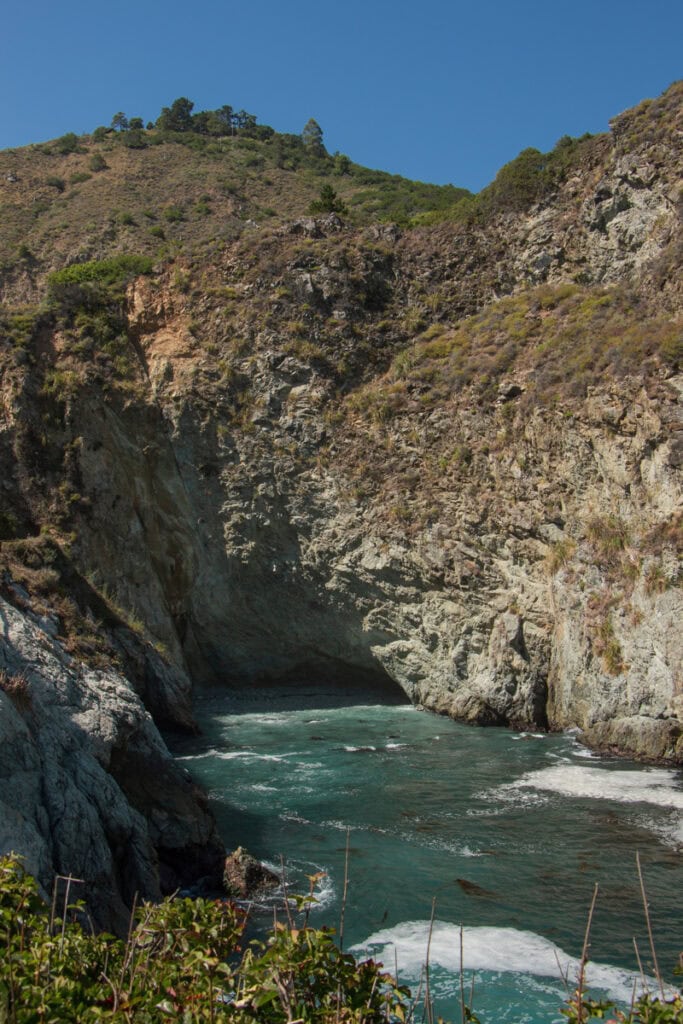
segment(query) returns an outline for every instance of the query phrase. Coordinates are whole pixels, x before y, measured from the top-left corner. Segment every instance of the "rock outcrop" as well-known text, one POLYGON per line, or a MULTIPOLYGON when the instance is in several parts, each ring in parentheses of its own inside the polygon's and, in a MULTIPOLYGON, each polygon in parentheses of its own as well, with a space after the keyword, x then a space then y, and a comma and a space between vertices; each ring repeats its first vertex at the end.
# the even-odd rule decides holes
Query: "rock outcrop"
POLYGON ((223 874, 223 885, 228 896, 234 899, 251 900, 257 900, 270 893, 281 885, 281 879, 243 848, 239 847, 226 857, 223 874))
POLYGON ((219 884, 223 852, 202 794, 174 763, 154 723, 128 680, 114 669, 90 669, 67 654, 50 625, 28 611, 22 612, 0 598, 0 850, 21 852, 27 869, 39 880, 46 894, 51 894, 55 873, 77 877, 71 896, 83 899, 96 926, 125 933, 134 896, 153 900, 205 875, 219 884))

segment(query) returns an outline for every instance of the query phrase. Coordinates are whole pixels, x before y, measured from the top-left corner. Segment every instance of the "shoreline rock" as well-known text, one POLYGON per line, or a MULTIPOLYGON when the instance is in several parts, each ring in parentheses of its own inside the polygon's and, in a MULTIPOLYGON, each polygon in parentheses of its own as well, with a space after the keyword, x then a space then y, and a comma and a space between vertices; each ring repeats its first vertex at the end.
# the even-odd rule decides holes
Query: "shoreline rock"
POLYGON ((227 856, 224 863, 223 878, 223 883, 225 891, 230 898, 244 900, 256 900, 271 893, 281 885, 281 878, 273 872, 249 853, 246 849, 240 846, 227 856))

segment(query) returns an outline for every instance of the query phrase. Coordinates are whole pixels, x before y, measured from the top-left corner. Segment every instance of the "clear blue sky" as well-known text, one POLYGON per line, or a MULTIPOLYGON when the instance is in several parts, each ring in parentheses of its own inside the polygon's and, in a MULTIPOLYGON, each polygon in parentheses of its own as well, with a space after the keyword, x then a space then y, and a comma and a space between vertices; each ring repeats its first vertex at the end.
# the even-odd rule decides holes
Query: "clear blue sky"
POLYGON ((153 121, 162 107, 183 94, 194 101, 196 111, 228 104, 256 114, 259 121, 282 131, 299 132, 310 116, 321 124, 327 149, 347 153, 354 161, 422 180, 480 189, 525 146, 550 149, 561 135, 605 131, 609 118, 646 97, 656 96, 683 73, 683 3, 679 0, 425 0, 194 0, 119 0, 115 3, 80 0, 35 0, 4 5, 0 41, 0 91, 5 99, 0 125, 0 148, 42 141, 70 131, 85 132, 108 122, 117 110, 153 121))

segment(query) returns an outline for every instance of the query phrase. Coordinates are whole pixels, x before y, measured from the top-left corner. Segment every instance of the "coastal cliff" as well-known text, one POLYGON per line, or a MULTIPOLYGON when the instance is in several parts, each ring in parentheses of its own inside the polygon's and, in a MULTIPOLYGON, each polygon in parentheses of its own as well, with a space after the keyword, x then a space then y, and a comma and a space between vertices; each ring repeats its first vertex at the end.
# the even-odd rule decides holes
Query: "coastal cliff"
MULTIPOLYGON (((611 134, 591 141, 554 187, 532 199, 501 201, 413 224, 361 223, 333 213, 260 224, 246 219, 234 237, 174 253, 113 288, 61 277, 54 263, 5 275, 2 353, 2 519, 4 679, 28 679, 28 699, 4 686, 2 776, 12 781, 2 847, 20 847, 45 885, 51 869, 118 879, 116 892, 99 901, 115 919, 136 889, 151 895, 176 884, 184 862, 194 877, 213 873, 219 850, 206 809, 172 762, 154 725, 191 728, 190 683, 243 688, 262 680, 357 676, 395 687, 428 709, 477 724, 578 728, 587 743, 650 759, 683 762, 683 595, 681 591, 683 412, 680 249, 681 86, 615 120, 611 134), (58 787, 71 811, 56 806, 47 749, 56 763, 71 765, 58 787), (17 307, 23 280, 26 302, 47 290, 48 304, 17 307), (93 634, 100 616, 110 616, 104 648, 93 634), (78 824, 81 805, 87 806, 88 844, 78 824), (99 852, 88 864, 84 845, 99 852)), ((86 256, 105 261, 123 245, 121 236, 86 256)))

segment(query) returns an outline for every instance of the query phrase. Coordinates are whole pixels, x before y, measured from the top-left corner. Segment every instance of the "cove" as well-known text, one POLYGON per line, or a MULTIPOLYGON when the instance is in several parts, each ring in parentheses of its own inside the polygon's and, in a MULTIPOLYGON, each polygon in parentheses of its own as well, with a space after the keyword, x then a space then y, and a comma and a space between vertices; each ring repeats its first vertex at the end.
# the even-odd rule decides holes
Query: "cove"
MULTIPOLYGON (((344 948, 378 958, 416 991, 426 948, 429 917, 435 899, 435 922, 431 946, 431 983, 438 1015, 459 1020, 459 929, 462 924, 467 992, 474 974, 474 1009, 484 1022, 539 1022, 557 1021, 565 990, 558 965, 574 979, 594 884, 599 884, 588 971, 590 988, 629 1001, 638 970, 632 943, 635 935, 646 972, 652 965, 634 858, 640 852, 660 967, 669 982, 683 944, 683 781, 680 773, 592 754, 567 735, 546 735, 467 727, 406 705, 386 703, 386 694, 310 685, 300 688, 267 688, 246 694, 215 690, 198 698, 196 711, 203 735, 185 740, 175 753, 193 777, 206 789, 226 845, 242 845, 278 869, 283 858, 290 892, 307 893, 310 875, 325 872, 316 884, 312 924, 339 927, 347 831, 349 836, 349 886, 344 929, 344 948)), ((264 908, 262 928, 272 923, 272 908, 264 908)))

